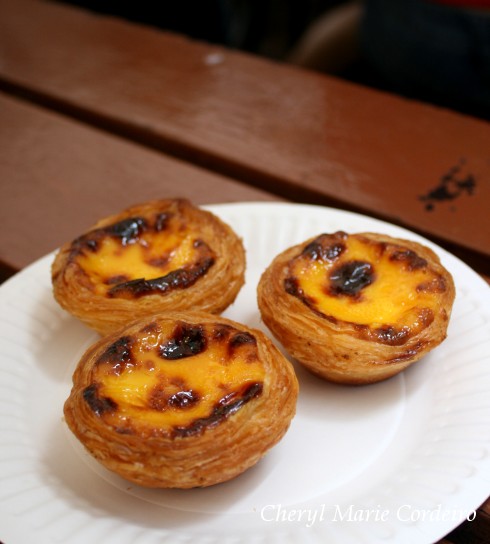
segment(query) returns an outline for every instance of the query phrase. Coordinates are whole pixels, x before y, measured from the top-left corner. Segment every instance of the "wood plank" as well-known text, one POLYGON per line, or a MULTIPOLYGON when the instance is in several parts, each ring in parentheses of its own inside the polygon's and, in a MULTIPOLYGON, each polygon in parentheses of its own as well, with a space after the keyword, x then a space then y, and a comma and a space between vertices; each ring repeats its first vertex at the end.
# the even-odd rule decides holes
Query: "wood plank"
POLYGON ((464 544, 468 543, 475 544, 487 544, 490 540, 490 500, 487 500, 477 511, 476 519, 472 522, 467 521, 459 526, 446 537, 455 544, 464 544))
POLYGON ((295 200, 330 204, 361 211, 399 223, 449 244, 449 249, 471 248, 487 266, 490 252, 490 224, 486 218, 490 194, 490 124, 472 118, 364 88, 329 77, 269 61, 58 4, 28 0, 1 0, 0 34, 3 38, 0 53, 0 82, 4 89, 16 92, 178 156, 295 200), (433 201, 420 199, 432 193, 433 201), (451 191, 460 196, 449 200, 451 191))
POLYGON ((190 165, 127 141, 11 98, 0 93, 0 170, 0 214, 2 225, 0 232, 0 274, 5 277, 78 235, 100 218, 132 204, 156 198, 187 197, 197 204, 220 202, 278 200, 273 195, 190 165))

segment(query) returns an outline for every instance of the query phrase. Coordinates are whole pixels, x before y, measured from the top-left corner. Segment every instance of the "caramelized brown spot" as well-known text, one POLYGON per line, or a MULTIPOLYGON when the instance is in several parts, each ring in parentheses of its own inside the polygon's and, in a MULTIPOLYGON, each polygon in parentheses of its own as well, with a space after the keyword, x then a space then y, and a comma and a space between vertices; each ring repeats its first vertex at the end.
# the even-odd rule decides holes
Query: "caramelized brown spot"
POLYGON ((168 402, 168 394, 166 394, 165 389, 160 385, 156 385, 151 391, 148 396, 148 407, 154 410, 159 411, 163 411, 167 408, 168 402))
POLYGON ((329 277, 329 285, 327 290, 330 295, 341 296, 358 297, 361 290, 374 282, 376 278, 373 266, 367 262, 357 260, 353 260, 345 263, 333 269, 329 277))
POLYGON ((300 300, 306 305, 313 311, 321 316, 325 317, 323 313, 319 312, 316 308, 316 299, 313 297, 305 294, 303 290, 299 287, 299 283, 297 278, 293 276, 285 278, 284 283, 284 288, 287 293, 292 295, 296 297, 300 300))
POLYGON ((122 298, 137 298, 151 294, 163 294, 174 289, 184 289, 191 286, 202 276, 209 270, 214 263, 214 258, 210 257, 191 266, 173 271, 163 276, 148 280, 141 278, 122 283, 111 288, 108 292, 108 296, 122 298))
POLYGON ((184 427, 175 427, 173 432, 174 436, 182 437, 193 436, 201 433, 207 428, 214 427, 235 413, 253 399, 261 395, 263 390, 263 383, 252 383, 243 387, 242 391, 236 391, 229 394, 219 401, 213 410, 210 416, 197 419, 189 425, 184 427))
POLYGON ((227 340, 234 329, 228 325, 217 325, 213 332, 213 340, 217 341, 218 342, 222 342, 227 340))
POLYGON ((193 243, 193 247, 197 249, 200 248, 206 247, 206 243, 204 241, 200 239, 195 239, 193 243))
POLYGON ((299 282, 297 278, 293 277, 286 277, 284 281, 284 288, 287 293, 292 295, 295 296, 299 296, 302 292, 302 291, 299 287, 299 282))
POLYGON ((70 257, 71 259, 82 253, 86 250, 94 253, 98 251, 99 245, 99 240, 103 237, 95 232, 92 232, 85 235, 83 235, 77 238, 72 242, 70 250, 70 257))
POLYGON ((106 236, 111 236, 120 240, 122 246, 135 242, 144 231, 148 229, 148 225, 144 218, 136 217, 131 217, 107 226, 95 229, 79 237, 72 242, 71 246, 70 257, 73 258, 87 250, 94 252, 98 251, 100 240, 106 236))
POLYGON ((228 349, 228 357, 231 361, 235 355, 236 351, 242 348, 247 350, 244 354, 247 362, 251 363, 257 359, 257 349, 256 351, 257 342, 256 338, 251 334, 247 332, 238 332, 229 340, 228 349))
POLYGON ((123 274, 119 274, 119 275, 112 276, 106 279, 105 282, 106 284, 111 285, 122 283, 128 281, 129 277, 127 275, 123 274))
POLYGON ((181 390, 185 390, 188 387, 184 377, 175 376, 170 378, 170 383, 175 386, 181 389, 181 390))
POLYGON ((171 339, 159 347, 159 355, 164 359, 176 360, 195 355, 204 351, 207 346, 207 341, 203 327, 199 325, 191 325, 184 323, 180 323, 174 331, 171 339))
MULTIPOLYGON (((353 324, 359 338, 377 342, 388 345, 395 346, 399 346, 404 344, 409 341, 412 336, 412 330, 408 327, 402 327, 398 328, 392 325, 385 325, 372 329, 369 325, 361 324, 353 324)), ((434 319, 434 314, 432 310, 428 308, 422 308, 418 315, 418 319, 422 326, 426 327, 430 325, 434 319)))
POLYGON ((213 331, 212 336, 213 341, 224 344, 227 343, 227 357, 221 363, 226 365, 226 364, 231 363, 235 355, 235 352, 245 346, 249 347, 245 358, 250 362, 257 359, 257 354, 256 349, 257 344, 257 340, 251 333, 239 331, 227 325, 217 325, 213 331))
POLYGON ((444 278, 439 276, 430 281, 419 284, 416 288, 416 292, 440 293, 444 293, 447 289, 446 282, 444 278))
POLYGON ((168 403, 171 407, 180 409, 184 409, 189 408, 193 406, 200 401, 200 395, 194 390, 191 389, 186 391, 181 391, 175 394, 170 397, 168 403))
POLYGON ((158 257, 145 259, 146 262, 150 265, 156 268, 162 268, 166 266, 169 261, 169 256, 167 255, 163 255, 165 256, 160 256, 158 257))
POLYGON ((251 334, 247 332, 237 332, 230 340, 230 348, 234 349, 238 348, 243 345, 246 344, 256 345, 256 338, 251 334))
POLYGON ((156 232, 160 232, 166 229, 168 225, 169 220, 172 214, 164 213, 163 212, 156 215, 154 227, 156 232))
POLYGON ((148 324, 144 326, 141 330, 142 333, 146 333, 153 334, 159 333, 161 330, 160 326, 157 321, 153 321, 148 324))
POLYGON ((132 363, 133 359, 132 349, 133 341, 132 336, 123 336, 117 340, 112 344, 101 354, 97 360, 97 364, 102 364, 106 363, 112 365, 113 370, 116 374, 120 374, 125 368, 127 364, 132 363))
POLYGON ((83 394, 83 398, 90 408, 97 416, 101 416, 103 414, 107 412, 111 412, 117 410, 118 406, 116 402, 112 399, 108 397, 99 397, 98 392, 99 387, 98 384, 94 383, 84 389, 83 394))
POLYGON ((384 344, 395 346, 403 345, 407 340, 410 334, 410 330, 406 327, 402 327, 400 330, 390 325, 386 325, 381 327, 374 329, 374 333, 378 341, 384 344))
POLYGON ((201 397, 195 390, 189 389, 184 389, 173 394, 169 395, 161 385, 157 385, 151 392, 148 401, 148 405, 151 409, 159 411, 164 411, 170 408, 182 410, 185 409, 190 408, 200 401, 201 397))
POLYGON ((306 246, 302 251, 302 255, 312 260, 323 260, 332 261, 338 258, 345 249, 345 245, 344 241, 347 235, 344 233, 339 231, 332 235, 322 234, 306 246))
POLYGON ((411 271, 418 270, 427 266, 428 265, 427 261, 418 255, 414 251, 410 250, 399 250, 394 252, 390 257, 390 260, 396 262, 401 262, 405 264, 407 270, 411 271))
POLYGON ((140 217, 130 217, 101 229, 104 234, 120 239, 122 245, 124 246, 137 240, 139 237, 148 227, 146 220, 140 217))

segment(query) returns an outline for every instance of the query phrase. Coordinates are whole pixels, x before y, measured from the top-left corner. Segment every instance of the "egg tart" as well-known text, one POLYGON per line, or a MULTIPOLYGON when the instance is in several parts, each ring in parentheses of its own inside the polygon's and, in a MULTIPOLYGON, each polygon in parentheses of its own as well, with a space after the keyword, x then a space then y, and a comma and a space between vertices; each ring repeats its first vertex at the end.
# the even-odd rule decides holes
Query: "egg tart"
POLYGON ((244 282, 245 256, 242 242, 232 229, 212 213, 198 208, 182 198, 149 202, 128 208, 120 213, 103 219, 87 232, 61 248, 55 258, 52 268, 52 279, 54 295, 59 304, 69 312, 100 333, 105 334, 130 321, 152 313, 195 309, 219 314, 233 302, 244 282))
POLYGON ((208 486, 231 479, 258 462, 263 455, 283 437, 295 413, 298 385, 292 366, 263 333, 224 318, 201 312, 159 314, 134 322, 96 342, 82 357, 73 375, 73 387, 64 407, 65 420, 73 433, 102 465, 126 479, 142 486, 168 488, 187 488, 208 486))
POLYGON ((441 343, 445 337, 455 295, 453 279, 432 250, 418 243, 373 233, 348 234, 343 231, 318 236, 286 250, 276 257, 261 277, 258 288, 258 303, 264 322, 289 353, 313 373, 334 382, 350 384, 362 384, 380 381, 399 373, 441 343))

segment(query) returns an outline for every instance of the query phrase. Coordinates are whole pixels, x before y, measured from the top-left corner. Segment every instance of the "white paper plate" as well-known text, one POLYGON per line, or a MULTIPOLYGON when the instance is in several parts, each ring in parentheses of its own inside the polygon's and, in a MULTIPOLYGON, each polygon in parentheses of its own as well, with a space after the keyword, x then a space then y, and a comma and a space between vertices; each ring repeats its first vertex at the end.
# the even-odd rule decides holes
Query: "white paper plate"
POLYGON ((83 351, 96 339, 96 335, 60 309, 52 298, 50 282, 50 254, 6 282, 0 289, 0 540, 7 544, 102 542, 106 544, 212 544, 376 542, 425 543, 440 539, 476 509, 490 494, 490 290, 484 281, 461 261, 412 232, 362 216, 322 207, 273 203, 247 203, 209 206, 242 236, 247 250, 247 283, 226 316, 264 330, 256 304, 255 290, 261 272, 278 252, 311 236, 341 229, 351 232, 374 231, 421 241, 435 249, 456 280, 457 296, 446 341, 423 360, 395 378, 376 385, 354 388, 331 385, 298 368, 300 391, 297 414, 287 435, 258 465, 234 480, 211 488, 184 491, 141 489, 107 472, 90 458, 68 431, 62 419, 62 405, 70 390, 72 372, 83 351))

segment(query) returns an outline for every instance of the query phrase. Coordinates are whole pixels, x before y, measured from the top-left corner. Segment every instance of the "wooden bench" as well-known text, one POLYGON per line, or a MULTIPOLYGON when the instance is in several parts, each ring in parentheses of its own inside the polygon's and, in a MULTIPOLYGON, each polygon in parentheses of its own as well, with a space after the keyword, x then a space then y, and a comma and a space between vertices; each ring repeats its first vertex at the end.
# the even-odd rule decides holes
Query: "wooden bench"
POLYGON ((0 233, 0 270, 5 278, 84 231, 100 218, 140 201, 157 198, 186 197, 198 204, 220 202, 277 200, 276 196, 169 157, 123 139, 111 136, 99 130, 0 93, 0 162, 2 166, 2 181, 0 185, 0 215, 2 222, 0 233))
POLYGON ((358 86, 343 81, 203 43, 59 4, 32 0, 1 1, 0 34, 2 38, 0 88, 122 136, 292 200, 327 204, 362 212, 407 226, 446 246, 480 271, 489 273, 490 233, 487 209, 490 196, 489 123, 358 86))

